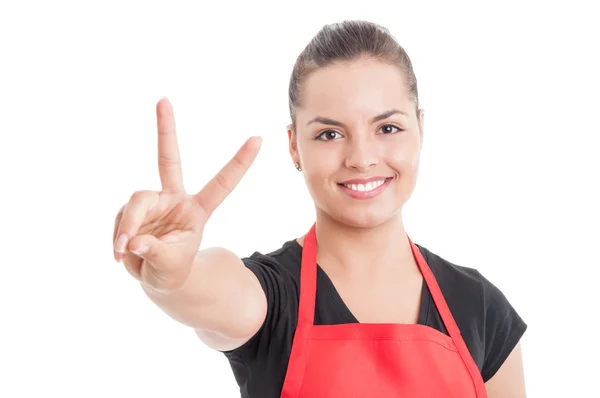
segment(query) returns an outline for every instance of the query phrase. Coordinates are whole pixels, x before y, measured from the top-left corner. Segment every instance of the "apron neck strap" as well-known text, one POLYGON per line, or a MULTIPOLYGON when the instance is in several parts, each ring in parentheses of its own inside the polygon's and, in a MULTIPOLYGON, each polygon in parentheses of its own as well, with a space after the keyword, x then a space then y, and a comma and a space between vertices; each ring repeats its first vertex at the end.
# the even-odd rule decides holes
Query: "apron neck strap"
POLYGON ((430 292, 432 298, 443 322, 451 338, 456 339, 461 334, 457 326, 437 281, 425 259, 418 248, 407 235, 408 241, 411 247, 412 252, 422 275, 430 292))
MULTIPOLYGON (((315 222, 305 237, 303 246, 301 268, 300 274, 298 323, 305 325, 313 325, 314 321, 317 281, 317 252, 316 229, 316 224, 315 222)), ((450 336, 454 339, 461 334, 453 318, 439 286, 429 266, 420 251, 412 241, 408 235, 406 236, 417 264, 429 290, 443 322, 450 336)))
POLYGON ((303 245, 300 277, 299 294, 299 298, 298 325, 308 325, 312 326, 314 322, 316 296, 317 278, 317 258, 316 235, 316 222, 305 236, 303 245))

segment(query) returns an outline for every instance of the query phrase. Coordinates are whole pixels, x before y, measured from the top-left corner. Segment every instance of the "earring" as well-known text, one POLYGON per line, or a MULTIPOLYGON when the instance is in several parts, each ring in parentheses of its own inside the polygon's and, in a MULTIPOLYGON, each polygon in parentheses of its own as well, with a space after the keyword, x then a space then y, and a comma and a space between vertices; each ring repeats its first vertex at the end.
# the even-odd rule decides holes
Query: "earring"
POLYGON ((301 168, 299 162, 297 162, 296 161, 295 166, 298 171, 301 171, 301 168))

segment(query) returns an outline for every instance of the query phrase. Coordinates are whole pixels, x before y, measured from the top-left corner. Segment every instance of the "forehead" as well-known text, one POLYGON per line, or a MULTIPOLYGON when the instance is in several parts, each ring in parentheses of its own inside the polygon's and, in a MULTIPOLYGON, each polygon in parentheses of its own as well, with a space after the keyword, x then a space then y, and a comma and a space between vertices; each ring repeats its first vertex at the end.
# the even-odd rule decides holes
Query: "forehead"
POLYGON ((304 84, 301 109, 298 109, 298 116, 304 113, 306 117, 317 114, 322 116, 344 118, 361 115, 368 117, 375 115, 393 108, 408 110, 411 100, 408 90, 405 77, 399 67, 375 60, 362 59, 356 61, 340 63, 317 69, 309 75, 304 84))

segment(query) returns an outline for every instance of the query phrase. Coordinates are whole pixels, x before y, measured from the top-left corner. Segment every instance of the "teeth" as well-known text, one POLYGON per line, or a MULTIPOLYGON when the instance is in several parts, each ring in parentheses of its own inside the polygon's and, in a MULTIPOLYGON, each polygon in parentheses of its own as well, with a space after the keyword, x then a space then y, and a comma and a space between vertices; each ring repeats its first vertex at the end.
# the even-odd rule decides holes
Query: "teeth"
POLYGON ((382 185, 385 181, 386 180, 381 180, 377 181, 373 181, 366 184, 343 184, 345 187, 355 191, 362 192, 367 192, 375 189, 382 185))

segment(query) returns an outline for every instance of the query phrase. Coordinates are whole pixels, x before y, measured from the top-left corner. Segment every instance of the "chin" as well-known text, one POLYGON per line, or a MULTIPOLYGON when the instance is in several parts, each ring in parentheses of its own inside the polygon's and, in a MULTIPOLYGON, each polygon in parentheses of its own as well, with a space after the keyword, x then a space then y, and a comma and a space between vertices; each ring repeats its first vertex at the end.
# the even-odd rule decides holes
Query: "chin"
POLYGON ((392 219, 396 218, 401 211, 402 207, 400 206, 394 206, 390 207, 386 206, 377 205, 371 206, 353 209, 347 208, 346 209, 338 207, 337 208, 323 209, 323 210, 329 217, 342 224, 354 228, 373 228, 386 223, 392 219))
POLYGON ((341 192, 337 186, 337 184, 333 192, 329 189, 313 192, 313 199, 317 205, 317 210, 324 216, 339 224, 354 228, 374 228, 398 218, 406 201, 410 198, 414 185, 405 183, 398 186, 395 181, 384 192, 373 198, 360 200, 352 198, 341 192))

